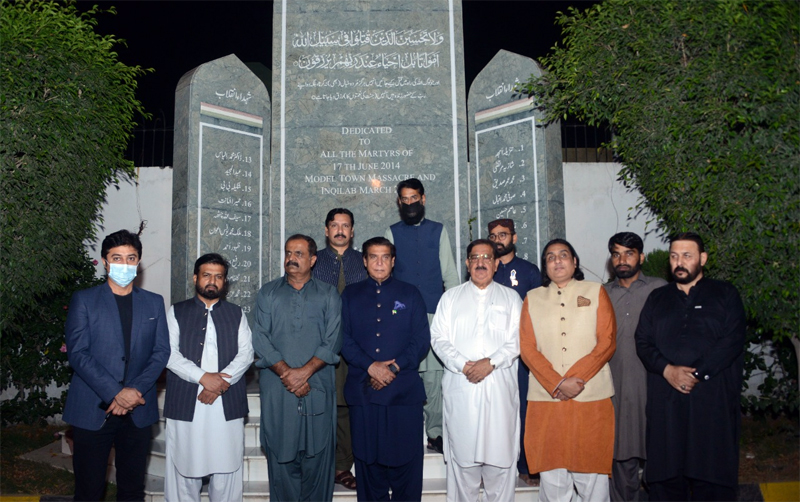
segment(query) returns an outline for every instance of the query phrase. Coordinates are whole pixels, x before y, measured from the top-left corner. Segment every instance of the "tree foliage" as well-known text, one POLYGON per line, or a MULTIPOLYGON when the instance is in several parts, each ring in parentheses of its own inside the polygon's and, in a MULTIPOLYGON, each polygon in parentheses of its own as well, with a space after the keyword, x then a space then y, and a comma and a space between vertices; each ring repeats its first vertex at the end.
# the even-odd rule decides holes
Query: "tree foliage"
POLYGON ((63 330, 62 316, 54 316, 51 309, 61 309, 65 304, 63 296, 87 284, 84 242, 94 237, 94 226, 108 183, 133 173, 133 164, 123 157, 134 124, 134 114, 143 112, 140 102, 135 99, 136 80, 145 70, 120 63, 114 48, 121 40, 95 33, 97 7, 81 15, 72 3, 0 1, 0 7, 0 153, 2 173, 0 188, 0 217, 3 221, 0 242, 0 277, 2 348, 2 390, 14 385, 20 392, 16 399, 41 399, 41 391, 52 379, 63 380, 56 369, 51 376, 43 368, 34 371, 36 364, 14 364, 32 352, 41 351, 40 366, 55 366, 53 348, 62 345, 53 341, 52 324, 63 330))
POLYGON ((800 279, 798 272, 800 128, 800 8, 795 1, 765 0, 686 1, 682 0, 607 0, 582 12, 573 9, 558 18, 565 40, 541 61, 550 74, 528 81, 524 90, 537 96, 551 118, 571 115, 592 125, 610 124, 614 132, 613 147, 624 165, 620 176, 641 191, 644 205, 652 209, 667 232, 696 231, 708 241, 710 275, 733 282, 741 292, 749 316, 768 338, 798 340, 800 279))

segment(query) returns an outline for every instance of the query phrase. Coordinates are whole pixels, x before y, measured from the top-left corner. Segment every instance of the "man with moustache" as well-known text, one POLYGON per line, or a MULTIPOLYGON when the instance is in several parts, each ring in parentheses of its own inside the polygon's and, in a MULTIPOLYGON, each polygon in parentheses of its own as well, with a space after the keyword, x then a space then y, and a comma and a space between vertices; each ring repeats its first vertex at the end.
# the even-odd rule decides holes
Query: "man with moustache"
MULTIPOLYGON (((366 279, 367 275, 361 253, 356 252, 351 246, 354 235, 354 218, 352 212, 344 208, 334 208, 328 212, 325 222, 326 247, 317 253, 317 260, 313 270, 313 276, 337 288, 340 295, 347 286, 366 279)), ((345 359, 341 359, 336 367, 337 420, 335 482, 351 490, 356 489, 356 480, 350 471, 354 462, 351 439, 349 410, 344 397, 344 387, 348 371, 345 359)))
POLYGON ((426 392, 417 369, 430 348, 430 335, 424 300, 416 287, 391 277, 395 256, 394 246, 385 238, 375 237, 363 243, 363 262, 369 273, 368 279, 348 287, 342 295, 343 355, 351 365, 344 394, 350 407, 356 469, 359 480, 357 490, 358 500, 366 501, 381 500, 393 500, 404 501, 421 500, 422 490, 424 447, 419 440, 423 433, 423 406, 426 392))
POLYGON ((637 234, 630 232, 621 232, 612 236, 607 243, 616 279, 603 285, 614 308, 617 326, 616 339, 616 351, 609 362, 614 384, 615 395, 611 397, 615 412, 615 430, 614 459, 610 484, 610 497, 612 502, 637 501, 640 485, 639 468, 647 458, 645 448, 646 418, 645 412, 646 396, 646 370, 637 356, 634 336, 639 320, 639 316, 646 299, 653 290, 667 284, 663 279, 646 276, 640 269, 645 259, 642 240, 637 234))
POLYGON ((248 412, 246 385, 243 375, 253 362, 253 353, 251 332, 246 318, 240 307, 225 301, 229 263, 219 254, 211 253, 200 257, 195 261, 193 278, 197 297, 173 305, 167 315, 170 337, 171 355, 168 363, 167 386, 164 407, 166 422, 165 500, 169 502, 199 501, 203 477, 210 476, 208 495, 212 502, 242 501, 243 495, 244 418, 248 412), (214 448, 209 448, 209 441, 213 438, 214 448))
POLYGON ((707 501, 736 501, 738 481, 740 423, 740 396, 742 383, 745 337, 745 312, 738 292, 732 284, 705 277, 703 268, 708 258, 702 238, 697 233, 687 232, 673 237, 670 244, 670 265, 674 282, 653 291, 645 302, 635 336, 637 352, 647 371, 647 469, 645 475, 652 501, 698 500, 707 501))
MULTIPOLYGON (((497 283, 512 288, 524 299, 528 291, 541 286, 541 275, 538 267, 534 264, 517 256, 516 251, 517 236, 513 219, 497 219, 488 224, 489 239, 494 243, 499 259, 498 266, 493 279, 497 283)), ((527 399, 529 379, 529 369, 520 358, 518 362, 518 380, 520 399, 520 414, 521 420, 520 443, 520 456, 516 466, 520 477, 528 486, 537 486, 538 482, 530 477, 524 447, 525 418, 527 411, 527 399)))
POLYGON ((470 277, 469 281, 446 292, 441 298, 431 328, 431 345, 447 369, 442 382, 444 401, 444 454, 447 465, 447 501, 478 500, 480 487, 483 482, 485 501, 513 501, 515 496, 516 472, 515 464, 518 458, 520 425, 517 362, 519 355, 519 329, 522 301, 516 291, 493 282, 497 261, 494 244, 490 240, 478 239, 468 245, 466 262, 470 277))
MULTIPOLYGON (((396 246, 397 256, 394 271, 394 277, 417 287, 425 300, 429 322, 431 321, 443 292, 460 284, 447 230, 442 224, 425 218, 425 210, 426 198, 423 184, 417 178, 410 178, 397 184, 398 202, 401 221, 390 226, 384 237, 396 246)), ((424 407, 428 449, 443 453, 442 425, 442 383, 443 367, 431 349, 420 366, 427 399, 424 407)))
POLYGON ((261 442, 267 456, 270 485, 270 501, 296 501, 301 500, 330 501, 333 497, 336 420, 336 406, 334 366, 339 360, 341 345, 341 298, 334 287, 312 277, 311 269, 316 261, 316 242, 310 237, 296 233, 286 241, 284 265, 285 275, 264 285, 259 292, 256 303, 256 320, 253 343, 257 357, 256 366, 261 369, 259 380, 261 392, 261 442))

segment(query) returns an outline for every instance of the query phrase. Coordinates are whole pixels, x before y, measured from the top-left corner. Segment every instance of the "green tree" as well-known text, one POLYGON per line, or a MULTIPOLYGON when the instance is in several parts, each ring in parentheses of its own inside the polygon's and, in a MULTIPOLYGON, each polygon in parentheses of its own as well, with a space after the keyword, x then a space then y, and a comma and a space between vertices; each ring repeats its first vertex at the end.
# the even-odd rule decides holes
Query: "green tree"
POLYGON ((134 124, 134 114, 143 112, 140 102, 135 99, 136 80, 145 70, 120 63, 114 48, 121 40, 95 33, 97 7, 80 14, 72 3, 0 1, 0 152, 2 175, 0 186, 0 216, 3 225, 0 240, 0 293, 2 297, 0 363, 3 390, 13 386, 19 391, 15 399, 3 402, 3 420, 33 420, 61 411, 61 399, 47 399, 43 389, 51 382, 67 383, 66 357, 59 349, 63 340, 63 312, 71 291, 94 282, 83 242, 94 237, 95 223, 108 184, 133 173, 133 164, 123 157, 134 124))
POLYGON ((765 0, 726 0, 704 1, 672 0, 607 0, 582 12, 572 9, 558 18, 565 40, 541 61, 550 74, 527 82, 524 90, 537 96, 551 119, 571 115, 592 125, 609 124, 614 132, 613 147, 624 165, 620 177, 641 191, 644 205, 652 209, 668 232, 695 230, 708 241, 710 274, 733 282, 739 288, 749 314, 761 334, 780 343, 791 340, 800 359, 798 292, 800 288, 798 269, 800 130, 800 55, 799 48, 800 8, 795 1, 765 0))

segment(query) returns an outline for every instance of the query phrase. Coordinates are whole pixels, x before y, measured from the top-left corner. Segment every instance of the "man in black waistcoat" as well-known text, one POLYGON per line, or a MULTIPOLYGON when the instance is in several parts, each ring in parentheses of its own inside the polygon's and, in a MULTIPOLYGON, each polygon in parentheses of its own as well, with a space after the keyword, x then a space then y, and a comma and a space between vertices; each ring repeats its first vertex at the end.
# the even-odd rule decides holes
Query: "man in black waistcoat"
POLYGON ((168 368, 164 415, 167 419, 166 434, 165 498, 167 502, 199 501, 203 477, 211 476, 208 491, 210 500, 223 502, 243 500, 243 476, 244 418, 248 412, 246 385, 243 375, 253 361, 252 337, 246 318, 239 306, 226 302, 228 263, 220 254, 212 253, 201 256, 195 263, 193 278, 197 295, 193 298, 173 305, 167 314, 171 351, 168 368))

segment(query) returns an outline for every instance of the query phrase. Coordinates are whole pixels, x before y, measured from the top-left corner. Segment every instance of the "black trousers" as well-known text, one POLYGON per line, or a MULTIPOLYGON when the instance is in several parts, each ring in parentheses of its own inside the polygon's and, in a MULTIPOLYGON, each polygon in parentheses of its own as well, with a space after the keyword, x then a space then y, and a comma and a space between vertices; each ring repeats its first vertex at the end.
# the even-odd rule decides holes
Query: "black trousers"
POLYGON ((648 482, 649 492, 649 501, 654 502, 695 501, 699 502, 710 501, 728 502, 737 500, 737 488, 681 476, 658 482, 648 482))
POLYGON ((144 501, 144 482, 147 456, 150 448, 151 426, 140 428, 135 425, 130 415, 118 416, 112 415, 100 430, 95 431, 73 427, 73 466, 75 474, 75 493, 74 498, 75 502, 98 501, 103 500, 110 449, 114 446, 117 487, 117 501, 144 501))
POLYGON ((406 464, 401 466, 391 467, 375 463, 367 464, 356 457, 355 462, 357 482, 357 501, 420 501, 422 493, 423 465, 424 457, 422 453, 406 464), (388 494, 391 489, 391 498, 388 494))

